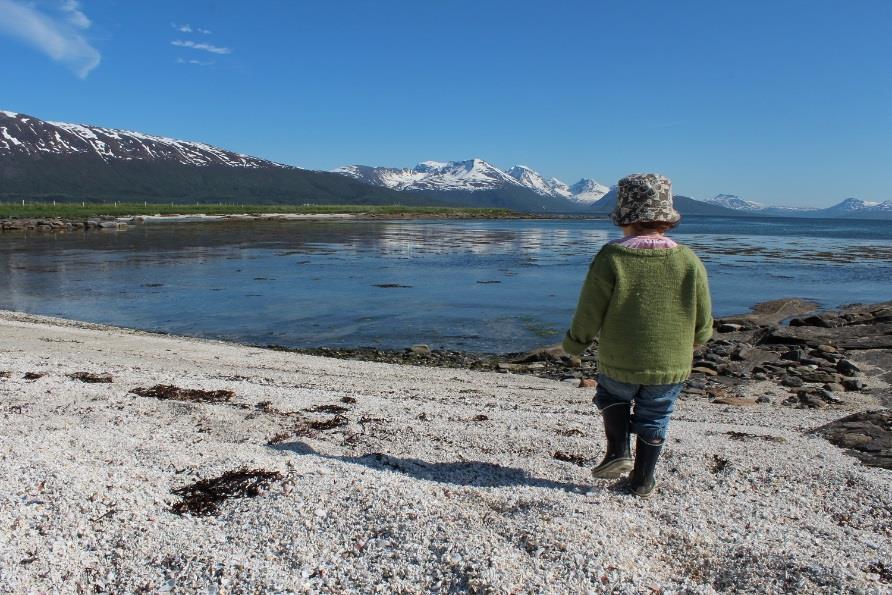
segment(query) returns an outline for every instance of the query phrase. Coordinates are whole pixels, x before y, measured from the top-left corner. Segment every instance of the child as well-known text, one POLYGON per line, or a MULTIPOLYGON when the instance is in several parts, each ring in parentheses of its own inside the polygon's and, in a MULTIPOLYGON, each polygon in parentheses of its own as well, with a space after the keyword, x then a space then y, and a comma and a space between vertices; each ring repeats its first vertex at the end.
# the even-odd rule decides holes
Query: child
POLYGON ((617 204, 611 216, 613 223, 623 229, 624 237, 604 245, 590 265, 571 326, 563 342, 563 347, 570 355, 579 355, 599 335, 599 372, 595 403, 602 415, 607 442, 606 457, 592 472, 595 478, 616 478, 631 470, 630 487, 637 496, 651 496, 656 488, 654 470, 667 434, 668 423, 677 397, 690 373, 694 345, 704 344, 712 335, 711 305, 706 272, 700 260, 689 248, 678 244, 662 234, 676 225, 682 216, 673 208, 670 179, 658 174, 634 174, 619 180, 617 204), (637 434, 634 464, 630 452, 630 432, 637 434))

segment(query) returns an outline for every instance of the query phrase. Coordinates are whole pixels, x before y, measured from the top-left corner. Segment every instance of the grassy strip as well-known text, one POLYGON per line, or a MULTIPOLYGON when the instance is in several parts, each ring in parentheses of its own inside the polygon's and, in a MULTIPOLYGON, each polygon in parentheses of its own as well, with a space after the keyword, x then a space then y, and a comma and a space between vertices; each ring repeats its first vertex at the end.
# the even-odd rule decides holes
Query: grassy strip
POLYGON ((285 214, 345 214, 438 216, 488 218, 508 217, 517 214, 507 209, 431 207, 422 207, 395 205, 278 205, 245 204, 241 205, 197 204, 150 204, 120 202, 115 204, 99 203, 63 203, 55 204, 33 203, 24 205, 13 203, 0 203, 0 218, 50 218, 54 217, 76 219, 97 216, 116 216, 174 214, 205 214, 209 215, 278 213, 285 214))

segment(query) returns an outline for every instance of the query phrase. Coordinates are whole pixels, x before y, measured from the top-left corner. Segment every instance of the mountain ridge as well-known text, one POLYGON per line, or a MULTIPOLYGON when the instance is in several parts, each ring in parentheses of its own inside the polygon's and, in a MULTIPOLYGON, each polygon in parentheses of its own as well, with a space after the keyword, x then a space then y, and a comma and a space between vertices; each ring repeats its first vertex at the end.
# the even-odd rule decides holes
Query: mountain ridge
POLYGON ((415 193, 402 193, 352 180, 333 173, 308 170, 238 153, 202 143, 97 126, 45 121, 30 115, 3 110, 0 114, 0 199, 61 200, 134 200, 156 202, 179 200, 205 202, 229 200, 250 203, 322 203, 442 205, 438 200, 415 193))
MULTIPOLYGON (((615 190, 587 177, 569 186, 558 178, 547 178, 527 165, 516 165, 505 171, 480 158, 458 161, 422 161, 412 168, 394 168, 357 165, 343 166, 332 172, 310 170, 236 152, 200 142, 180 140, 128 130, 42 120, 26 114, 0 109, 0 199, 73 200, 135 200, 157 202, 180 200, 201 202, 238 201, 247 203, 334 204, 391 204, 502 208, 541 213, 606 213, 615 201, 615 190)), ((772 207, 726 193, 701 201, 677 194, 676 205, 683 214, 887 219, 892 220, 892 201, 872 202, 850 197, 828 208, 772 207)))
POLYGON ((720 194, 710 199, 703 199, 702 202, 716 205, 742 212, 749 215, 763 216, 811 218, 862 218, 866 215, 868 219, 892 219, 892 201, 872 202, 852 197, 847 198, 838 203, 825 208, 809 207, 767 206, 761 203, 745 200, 736 195, 726 194, 720 194))
POLYGON ((601 198, 610 189, 594 180, 583 178, 571 186, 556 178, 547 178, 526 165, 515 165, 505 171, 478 157, 465 160, 443 162, 437 161, 422 161, 412 168, 377 167, 357 164, 342 166, 333 171, 367 183, 378 184, 397 190, 417 190, 438 192, 449 191, 477 192, 482 190, 505 189, 512 186, 529 190, 541 196, 553 199, 565 199, 580 205, 589 204, 601 198))

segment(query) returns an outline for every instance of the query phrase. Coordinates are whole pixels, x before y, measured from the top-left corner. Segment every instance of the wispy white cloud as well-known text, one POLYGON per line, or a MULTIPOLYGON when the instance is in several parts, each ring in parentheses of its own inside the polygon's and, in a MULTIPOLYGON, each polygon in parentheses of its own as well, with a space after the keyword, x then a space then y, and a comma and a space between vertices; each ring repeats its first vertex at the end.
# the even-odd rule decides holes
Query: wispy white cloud
POLYGON ((184 64, 202 66, 210 66, 216 63, 213 61, 204 61, 192 59, 185 59, 180 57, 176 59, 176 64, 184 64))
POLYGON ((205 35, 210 35, 212 31, 204 28, 198 27, 193 27, 189 24, 183 24, 171 23, 172 28, 180 32, 185 33, 197 33, 205 35))
POLYGON ((171 45, 205 51, 216 54, 228 54, 232 53, 232 49, 224 47, 220 47, 205 43, 198 43, 188 40, 176 40, 171 42, 171 45))
POLYGON ((80 9, 80 4, 78 0, 63 0, 60 9, 67 17, 68 22, 73 26, 80 29, 88 29, 92 24, 90 20, 80 9))
POLYGON ((0 33, 20 40, 38 49, 55 61, 62 63, 71 68, 78 77, 85 78, 101 62, 101 54, 83 37, 82 32, 91 26, 91 22, 81 10, 77 0, 61 0, 51 12, 39 10, 35 5, 17 0, 0 0, 0 33))

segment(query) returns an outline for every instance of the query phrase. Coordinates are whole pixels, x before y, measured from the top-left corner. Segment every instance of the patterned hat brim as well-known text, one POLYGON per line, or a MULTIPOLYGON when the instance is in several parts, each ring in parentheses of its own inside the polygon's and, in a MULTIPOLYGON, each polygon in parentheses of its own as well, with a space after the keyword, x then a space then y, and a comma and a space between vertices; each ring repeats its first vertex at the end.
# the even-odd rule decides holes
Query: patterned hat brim
MULTIPOLYGON (((628 212, 622 217, 618 204, 610 215, 610 218, 614 225, 621 226, 630 225, 634 223, 641 223, 657 221, 651 218, 642 218, 637 212, 628 212)), ((676 223, 681 220, 681 214, 674 207, 670 209, 670 218, 660 217, 659 222, 676 223)))

